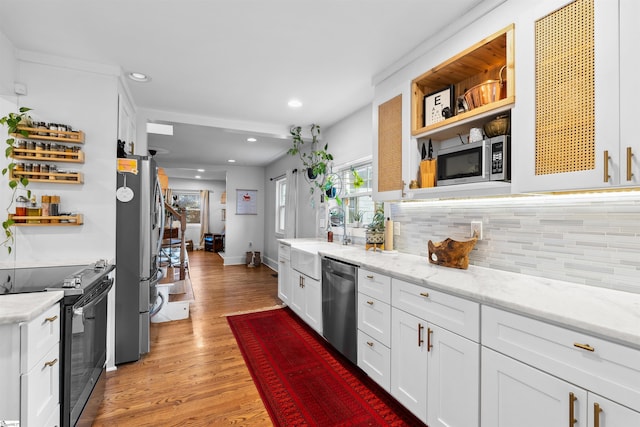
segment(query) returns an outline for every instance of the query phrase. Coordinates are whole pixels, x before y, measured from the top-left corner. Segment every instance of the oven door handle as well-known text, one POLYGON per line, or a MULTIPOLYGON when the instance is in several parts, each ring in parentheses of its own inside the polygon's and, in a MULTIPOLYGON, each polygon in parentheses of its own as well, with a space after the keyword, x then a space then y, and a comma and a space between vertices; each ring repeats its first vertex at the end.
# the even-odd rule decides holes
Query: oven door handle
POLYGON ((78 312, 78 310, 81 314, 83 310, 90 308, 96 305, 103 300, 111 289, 112 288, 114 279, 109 277, 109 285, 102 290, 96 297, 90 299, 84 303, 73 307, 74 312, 78 312))

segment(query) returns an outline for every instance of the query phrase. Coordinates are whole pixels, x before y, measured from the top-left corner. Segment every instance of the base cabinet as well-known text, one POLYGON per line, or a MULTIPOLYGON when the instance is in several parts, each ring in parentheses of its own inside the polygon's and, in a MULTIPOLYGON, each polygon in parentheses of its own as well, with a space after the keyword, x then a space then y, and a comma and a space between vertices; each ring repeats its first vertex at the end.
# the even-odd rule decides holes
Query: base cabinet
POLYGON ((394 307, 392 311, 391 380, 391 394, 419 418, 431 427, 437 426, 448 427, 464 427, 479 426, 479 344, 423 320, 394 307))
POLYGON ((285 305, 290 305, 290 299, 292 290, 290 254, 290 247, 282 244, 280 244, 278 258, 278 296, 285 305))
POLYGON ((640 426, 640 413, 632 410, 617 403, 592 393, 588 394, 588 406, 587 411, 588 427, 605 427, 628 426, 640 426))
POLYGON ((309 277, 294 270, 291 270, 291 291, 290 306, 295 313, 299 316, 310 326, 319 333, 322 334, 322 289, 320 281, 309 277))

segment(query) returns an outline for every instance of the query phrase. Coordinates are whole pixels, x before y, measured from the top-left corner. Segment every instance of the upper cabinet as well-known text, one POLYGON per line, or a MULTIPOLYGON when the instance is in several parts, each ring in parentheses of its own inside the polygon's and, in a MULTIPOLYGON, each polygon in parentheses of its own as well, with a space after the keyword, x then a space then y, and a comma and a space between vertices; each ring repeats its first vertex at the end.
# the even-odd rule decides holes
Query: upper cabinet
POLYGON ((446 139, 461 133, 468 133, 468 129, 475 125, 476 120, 489 116, 509 108, 515 101, 514 25, 511 25, 480 41, 441 64, 427 71, 412 81, 411 132, 413 136, 432 136, 438 139, 446 139))
MULTIPOLYGON (((532 17, 530 31, 525 32, 517 46, 532 53, 532 59, 518 76, 527 94, 519 99, 522 127, 516 130, 513 138, 518 161, 514 168, 517 174, 517 188, 518 192, 611 188, 627 185, 637 185, 637 178, 626 179, 634 166, 637 170, 638 160, 627 156, 627 145, 621 144, 620 119, 621 93, 625 92, 623 80, 630 88, 632 68, 639 60, 631 55, 631 41, 638 38, 630 18, 620 13, 618 1, 602 0, 577 0, 572 2, 560 1, 548 1, 543 4, 551 6, 532 17)), ((637 8, 633 1, 624 0, 619 4, 626 8, 637 8)))

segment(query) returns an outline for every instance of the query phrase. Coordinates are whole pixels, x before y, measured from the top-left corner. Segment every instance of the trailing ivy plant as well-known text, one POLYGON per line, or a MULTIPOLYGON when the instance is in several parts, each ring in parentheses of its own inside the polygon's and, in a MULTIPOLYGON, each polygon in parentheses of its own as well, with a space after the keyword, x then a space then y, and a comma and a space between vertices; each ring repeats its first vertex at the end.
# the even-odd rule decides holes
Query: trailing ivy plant
POLYGON ((10 138, 6 138, 5 157, 8 161, 7 165, 2 170, 2 175, 8 176, 8 185, 12 193, 10 201, 6 209, 7 219, 1 223, 4 231, 4 239, 0 244, 6 247, 10 255, 15 240, 12 227, 15 221, 9 217, 10 211, 16 199, 16 194, 19 189, 26 190, 28 200, 31 196, 31 192, 27 188, 29 182, 26 177, 11 177, 16 164, 12 157, 13 153, 15 140, 13 135, 17 134, 28 138, 28 132, 25 130, 18 129, 18 125, 24 121, 30 120, 26 113, 32 109, 25 107, 21 107, 18 113, 12 113, 0 118, 0 124, 7 127, 7 133, 10 138))
POLYGON ((312 138, 309 153, 303 150, 304 141, 301 135, 302 131, 302 127, 298 126, 292 126, 289 131, 292 136, 292 146, 286 153, 293 156, 299 156, 307 173, 307 177, 313 185, 309 188, 312 195, 314 191, 314 186, 322 190, 324 189, 326 175, 330 172, 333 155, 328 152, 328 144, 325 144, 323 148, 318 148, 318 137, 320 133, 320 125, 313 124, 309 127, 312 138))

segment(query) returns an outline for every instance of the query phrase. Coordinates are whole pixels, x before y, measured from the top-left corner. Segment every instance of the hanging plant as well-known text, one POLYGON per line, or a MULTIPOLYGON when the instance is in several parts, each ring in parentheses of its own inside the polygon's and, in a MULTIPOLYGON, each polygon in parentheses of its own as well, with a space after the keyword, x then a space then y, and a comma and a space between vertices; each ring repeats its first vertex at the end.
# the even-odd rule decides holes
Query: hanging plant
POLYGON ((326 175, 330 172, 333 155, 328 152, 328 144, 325 144, 322 148, 318 148, 318 137, 320 134, 320 126, 313 123, 310 127, 310 132, 312 139, 309 152, 303 151, 304 140, 301 135, 302 131, 302 127, 298 126, 292 126, 289 131, 292 136, 292 146, 286 153, 293 156, 299 156, 303 165, 307 172, 307 178, 312 185, 309 193, 314 194, 314 187, 324 190, 326 175))
POLYGON ((15 240, 12 227, 15 222, 10 216, 10 211, 16 199, 16 194, 19 189, 26 190, 28 200, 31 196, 31 192, 27 188, 29 182, 26 177, 12 177, 16 164, 13 158, 13 152, 15 140, 14 135, 20 135, 28 138, 28 131, 17 129, 22 122, 28 124, 30 118, 26 113, 32 109, 25 107, 21 107, 18 113, 10 113, 6 116, 0 118, 0 124, 7 127, 7 133, 10 138, 6 138, 5 157, 8 161, 7 165, 2 170, 2 176, 8 176, 8 186, 12 192, 9 204, 6 208, 7 218, 2 224, 5 240, 0 244, 6 247, 10 255, 15 240))

